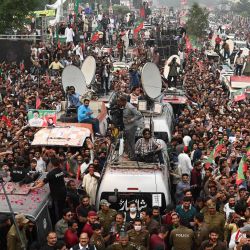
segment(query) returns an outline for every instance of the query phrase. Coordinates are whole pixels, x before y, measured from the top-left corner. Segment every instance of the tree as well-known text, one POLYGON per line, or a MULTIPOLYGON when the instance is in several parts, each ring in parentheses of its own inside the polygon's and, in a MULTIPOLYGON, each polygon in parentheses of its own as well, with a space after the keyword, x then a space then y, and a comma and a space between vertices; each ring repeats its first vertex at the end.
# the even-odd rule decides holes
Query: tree
POLYGON ((113 5, 113 12, 116 16, 117 15, 119 14, 123 16, 124 15, 130 12, 129 8, 126 6, 117 5, 113 5))
POLYGON ((186 22, 187 30, 188 34, 192 35, 198 38, 202 37, 202 36, 204 32, 209 26, 208 18, 209 12, 206 8, 203 8, 201 7, 196 3, 195 2, 189 10, 187 24, 186 22))
POLYGON ((250 0, 241 0, 237 2, 232 6, 232 9, 235 13, 243 16, 248 16, 249 18, 250 14, 250 0))
POLYGON ((24 21, 29 12, 35 9, 39 4, 40 0, 1 0, 0 3, 0 33, 4 32, 8 29, 18 29, 22 27, 23 27, 24 21))

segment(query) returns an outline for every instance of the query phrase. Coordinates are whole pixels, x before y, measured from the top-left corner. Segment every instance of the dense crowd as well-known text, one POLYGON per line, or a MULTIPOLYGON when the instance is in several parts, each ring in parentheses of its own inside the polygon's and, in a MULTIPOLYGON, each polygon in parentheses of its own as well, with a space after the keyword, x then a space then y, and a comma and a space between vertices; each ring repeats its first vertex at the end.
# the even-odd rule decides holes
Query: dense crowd
POLYGON ((34 172, 47 173, 45 179, 37 181, 31 191, 48 183, 50 188, 52 203, 50 211, 54 231, 48 233, 46 242, 40 246, 35 240, 34 224, 21 213, 15 216, 22 238, 21 242, 14 225, 8 216, 0 213, 0 249, 19 250, 23 241, 28 249, 86 249, 93 250, 148 249, 152 250, 173 249, 177 250, 190 249, 212 250, 233 249, 242 250, 249 249, 250 225, 249 171, 250 163, 250 119, 250 108, 249 99, 236 102, 230 101, 228 89, 221 80, 221 69, 219 64, 207 59, 203 51, 179 48, 182 57, 181 74, 175 69, 179 66, 174 61, 169 80, 163 77, 165 89, 172 84, 182 83, 188 98, 187 102, 176 117, 172 140, 168 144, 168 151, 171 162, 170 170, 173 201, 164 212, 157 206, 138 211, 136 201, 130 201, 128 211, 117 211, 111 208, 109 201, 101 199, 100 208, 96 209, 96 190, 106 163, 110 145, 116 141, 120 131, 124 130, 126 138, 125 145, 126 157, 135 160, 143 152, 155 150, 160 164, 164 164, 160 151, 161 147, 154 140, 152 131, 148 128, 143 130, 142 138, 135 142, 135 134, 141 115, 137 108, 138 100, 146 97, 141 87, 140 70, 146 61, 153 61, 160 67, 160 57, 156 47, 150 46, 147 41, 152 36, 146 31, 139 32, 142 39, 135 39, 124 31, 122 23, 114 25, 113 21, 104 16, 97 19, 104 29, 101 36, 94 44, 85 26, 86 35, 83 41, 77 40, 75 33, 81 24, 65 27, 66 43, 46 45, 42 43, 32 46, 32 69, 26 69, 18 65, 4 63, 0 64, 0 89, 2 101, 0 105, 1 119, 0 134, 1 142, 0 147, 1 169, 9 174, 11 181, 23 184, 33 181, 34 172), (89 106, 90 98, 85 98, 82 105, 73 87, 68 90, 70 106, 77 109, 79 122, 93 123, 96 140, 89 137, 81 148, 77 149, 68 147, 32 147, 31 143, 38 128, 28 126, 27 113, 29 109, 61 110, 61 101, 66 101, 66 94, 61 85, 61 70, 68 65, 74 65, 80 68, 87 55, 93 55, 97 63, 97 68, 95 84, 97 94, 114 92, 113 107, 123 108, 123 114, 113 114, 105 135, 100 136, 96 121, 89 106), (130 70, 111 71, 115 60, 126 60, 127 48, 125 44, 127 37, 130 45, 138 45, 138 55, 132 59, 130 70), (105 52, 104 46, 107 42, 114 53, 105 52), (80 183, 82 187, 79 193, 78 187, 80 183), (170 82, 173 77, 175 82, 170 82))

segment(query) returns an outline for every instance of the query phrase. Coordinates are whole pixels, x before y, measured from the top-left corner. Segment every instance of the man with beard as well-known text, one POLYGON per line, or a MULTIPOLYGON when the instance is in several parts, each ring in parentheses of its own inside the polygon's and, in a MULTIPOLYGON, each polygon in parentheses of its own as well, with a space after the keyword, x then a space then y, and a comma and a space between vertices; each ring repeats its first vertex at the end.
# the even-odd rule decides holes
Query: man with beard
POLYGON ((96 206, 90 205, 90 199, 88 195, 84 195, 81 199, 81 203, 76 209, 77 218, 79 222, 79 228, 81 231, 83 227, 86 222, 87 222, 88 212, 92 211, 96 211, 95 208, 95 207, 96 206))
POLYGON ((201 247, 200 245, 200 250, 203 250, 210 249, 210 248, 214 250, 227 250, 226 244, 219 240, 219 232, 215 229, 211 229, 209 235, 209 239, 202 242, 201 247))
POLYGON ((97 220, 97 213, 94 211, 90 211, 88 212, 87 221, 82 230, 82 233, 87 233, 88 237, 91 238, 92 234, 93 236, 94 231, 92 227, 92 226, 97 220))

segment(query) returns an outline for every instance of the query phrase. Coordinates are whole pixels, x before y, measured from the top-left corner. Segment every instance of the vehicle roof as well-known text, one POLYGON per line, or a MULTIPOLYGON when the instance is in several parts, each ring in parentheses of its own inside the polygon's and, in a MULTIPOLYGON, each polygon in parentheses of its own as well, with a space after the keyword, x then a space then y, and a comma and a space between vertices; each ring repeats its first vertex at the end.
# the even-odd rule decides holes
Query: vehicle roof
MULTIPOLYGON (((38 217, 44 206, 49 202, 49 198, 50 192, 49 185, 47 184, 43 187, 36 190, 30 191, 26 189, 30 186, 26 185, 22 186, 24 187, 20 187, 18 183, 14 184, 13 182, 5 182, 4 184, 13 210, 15 214, 18 213, 22 213, 28 218, 32 221, 35 221, 38 217), (23 193, 25 194, 14 194, 16 189, 18 193, 23 193)), ((3 213, 10 213, 10 209, 9 209, 5 195, 1 192, 1 188, 0 190, 1 194, 0 195, 0 212, 3 213)))
POLYGON ((105 192, 113 192, 116 187, 119 192, 128 192, 132 188, 138 188, 137 192, 162 192, 167 193, 164 176, 162 171, 160 167, 155 164, 150 164, 141 162, 137 162, 133 161, 123 161, 116 165, 109 165, 107 166, 100 185, 100 190, 105 190, 105 192))

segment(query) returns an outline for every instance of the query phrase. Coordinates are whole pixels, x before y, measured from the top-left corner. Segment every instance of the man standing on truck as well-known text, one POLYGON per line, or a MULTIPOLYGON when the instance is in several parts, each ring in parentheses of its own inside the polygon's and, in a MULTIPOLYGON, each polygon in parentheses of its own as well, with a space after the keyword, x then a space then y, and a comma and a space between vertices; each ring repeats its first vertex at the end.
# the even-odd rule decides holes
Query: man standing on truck
POLYGON ((125 148, 127 151, 128 157, 132 160, 136 159, 135 150, 135 137, 137 129, 142 118, 142 115, 131 103, 127 102, 127 98, 123 96, 121 96, 118 100, 118 106, 123 109, 123 121, 125 129, 125 148))

